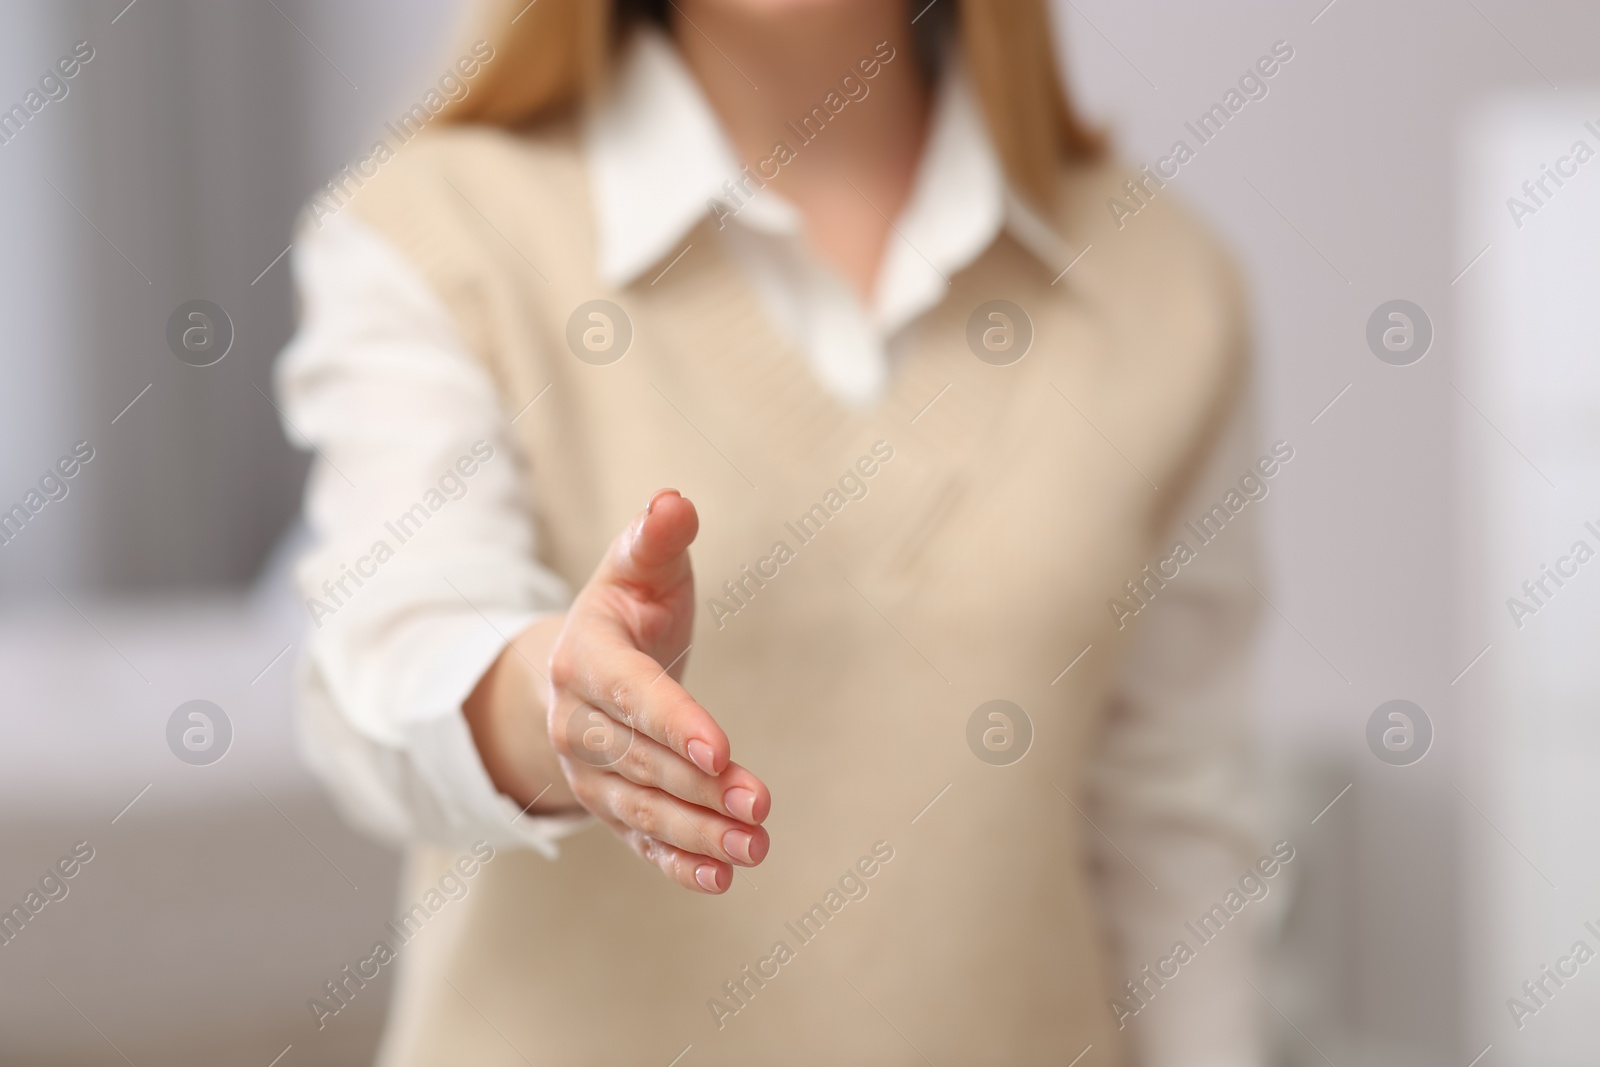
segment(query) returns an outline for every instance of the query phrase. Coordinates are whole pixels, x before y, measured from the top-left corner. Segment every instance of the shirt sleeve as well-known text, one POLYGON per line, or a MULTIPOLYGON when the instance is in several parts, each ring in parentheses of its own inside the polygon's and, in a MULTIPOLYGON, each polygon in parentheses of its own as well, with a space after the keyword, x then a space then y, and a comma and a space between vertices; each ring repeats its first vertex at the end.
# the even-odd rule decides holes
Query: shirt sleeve
POLYGON ((557 838, 586 824, 583 816, 529 817, 492 785, 471 736, 461 705, 510 639, 543 614, 565 608, 572 595, 559 578, 539 564, 519 453, 490 375, 466 349, 447 311, 412 266, 373 229, 346 213, 303 228, 295 241, 293 263, 302 312, 301 328, 274 368, 279 407, 290 440, 314 452, 304 506, 314 543, 296 566, 296 585, 309 613, 310 638, 297 674, 297 725, 304 754, 351 820, 384 838, 456 845, 481 839, 498 846, 529 847, 555 859, 557 838))
POLYGON ((1255 975, 1255 932, 1269 908, 1251 900, 1217 936, 1204 942, 1188 927, 1210 911, 1238 887, 1266 851, 1259 816, 1254 748, 1251 655, 1255 622, 1260 610, 1256 522, 1275 479, 1262 477, 1256 461, 1271 450, 1256 440, 1249 404, 1240 404, 1180 508, 1157 560, 1169 558, 1180 540, 1195 552, 1191 561, 1158 568, 1179 573, 1158 587, 1149 581, 1136 621, 1140 628, 1116 688, 1108 722, 1089 780, 1096 880, 1110 934, 1113 993, 1132 1015, 1113 1008, 1141 1067, 1254 1067, 1263 1063, 1255 975), (1222 505, 1231 489, 1244 504, 1209 541, 1187 526, 1222 505), (1180 940, 1193 949, 1193 959, 1167 963, 1180 940))

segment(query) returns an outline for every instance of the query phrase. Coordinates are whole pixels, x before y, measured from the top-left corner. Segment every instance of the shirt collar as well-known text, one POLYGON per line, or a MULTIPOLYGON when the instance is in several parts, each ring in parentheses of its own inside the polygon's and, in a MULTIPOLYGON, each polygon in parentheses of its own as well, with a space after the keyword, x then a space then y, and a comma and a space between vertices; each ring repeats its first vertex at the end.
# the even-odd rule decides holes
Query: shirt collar
MULTIPOLYGON (((731 203, 727 184, 740 176, 741 164, 700 87, 664 33, 652 27, 641 27, 626 44, 614 81, 583 115, 582 140, 596 216, 599 275, 611 285, 624 287, 671 254, 709 211, 712 200, 731 203)), ((873 315, 885 332, 892 332, 941 299, 949 277, 978 258, 1004 227, 1048 267, 1067 262, 1062 241, 1011 190, 964 71, 953 62, 936 95, 928 143, 907 203, 895 225, 876 284, 880 302, 873 315)), ((799 233, 799 211, 770 188, 745 201, 732 222, 771 232, 799 233)))

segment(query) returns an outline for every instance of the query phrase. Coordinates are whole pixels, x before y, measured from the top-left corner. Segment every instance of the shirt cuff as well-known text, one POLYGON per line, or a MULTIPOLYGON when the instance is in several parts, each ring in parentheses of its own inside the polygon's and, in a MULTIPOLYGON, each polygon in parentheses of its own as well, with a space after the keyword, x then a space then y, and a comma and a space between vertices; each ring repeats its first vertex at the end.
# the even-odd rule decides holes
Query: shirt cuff
POLYGON ((433 794, 447 823, 465 839, 484 840, 497 847, 528 847, 553 860, 558 857, 557 841, 588 826, 593 817, 584 812, 556 815, 529 815, 495 787, 480 757, 462 706, 491 665, 506 647, 508 639, 552 612, 502 613, 485 626, 468 628, 442 656, 431 676, 430 692, 420 706, 444 711, 416 719, 406 725, 406 747, 416 773, 433 794))

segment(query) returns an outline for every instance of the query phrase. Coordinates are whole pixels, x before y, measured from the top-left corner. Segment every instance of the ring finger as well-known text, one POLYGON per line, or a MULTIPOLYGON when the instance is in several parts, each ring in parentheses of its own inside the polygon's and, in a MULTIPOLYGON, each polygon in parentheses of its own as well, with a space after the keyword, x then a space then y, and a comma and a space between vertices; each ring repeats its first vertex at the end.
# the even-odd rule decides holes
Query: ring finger
POLYGON ((588 809, 605 818, 613 819, 649 837, 686 851, 741 866, 754 866, 766 857, 770 841, 766 831, 759 827, 751 827, 704 808, 690 804, 660 790, 639 785, 613 773, 581 776, 573 788, 588 809))

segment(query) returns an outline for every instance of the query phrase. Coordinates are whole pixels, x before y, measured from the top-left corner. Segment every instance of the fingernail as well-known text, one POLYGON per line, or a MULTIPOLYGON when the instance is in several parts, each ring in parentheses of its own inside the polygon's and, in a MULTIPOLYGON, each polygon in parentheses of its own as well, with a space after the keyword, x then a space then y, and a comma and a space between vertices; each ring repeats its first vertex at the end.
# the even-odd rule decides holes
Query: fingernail
POLYGON ((730 856, 745 864, 752 864, 756 862, 752 856, 751 851, 753 837, 750 833, 740 830, 730 830, 724 834, 722 840, 723 846, 730 856))
POLYGON ((698 768, 710 775, 715 775, 713 751, 709 745, 701 740, 695 739, 688 742, 686 748, 690 759, 698 768))
POLYGON ((715 893, 720 891, 718 870, 715 866, 708 864, 702 864, 696 870, 695 876, 698 884, 706 891, 715 893))
POLYGON ((751 790, 741 787, 735 787, 726 791, 724 795, 724 802, 725 808, 732 816, 745 822, 753 824, 757 822, 754 811, 757 795, 751 790))
POLYGON ((654 494, 647 505, 646 512, 647 515, 652 514, 656 502, 664 496, 670 494, 676 497, 680 495, 676 489, 663 489, 654 494))

